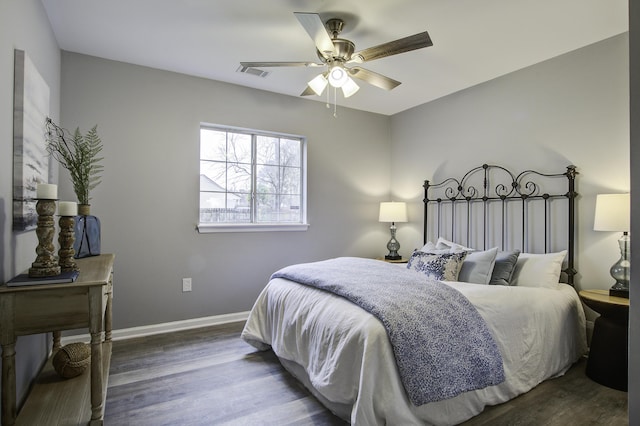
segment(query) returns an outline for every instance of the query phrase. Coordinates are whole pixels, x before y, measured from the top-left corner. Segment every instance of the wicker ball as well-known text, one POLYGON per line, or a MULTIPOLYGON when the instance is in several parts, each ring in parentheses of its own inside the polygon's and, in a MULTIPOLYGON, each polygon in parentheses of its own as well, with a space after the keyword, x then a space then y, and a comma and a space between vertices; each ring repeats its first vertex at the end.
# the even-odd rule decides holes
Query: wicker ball
POLYGON ((56 372, 63 378, 70 378, 75 377, 83 373, 90 363, 90 357, 91 353, 89 345, 84 343, 72 343, 61 347, 52 359, 52 364, 56 372))

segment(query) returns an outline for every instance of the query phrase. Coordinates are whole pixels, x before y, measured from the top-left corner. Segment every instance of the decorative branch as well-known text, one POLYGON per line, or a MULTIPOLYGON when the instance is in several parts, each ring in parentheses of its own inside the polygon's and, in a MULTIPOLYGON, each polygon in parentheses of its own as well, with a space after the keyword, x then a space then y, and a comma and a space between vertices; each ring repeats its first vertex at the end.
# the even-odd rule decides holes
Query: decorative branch
POLYGON ((102 142, 97 133, 97 124, 83 137, 78 127, 73 134, 55 124, 48 116, 46 122, 46 130, 47 150, 63 167, 69 171, 74 190, 80 204, 88 204, 91 199, 90 193, 101 181, 101 174, 104 168, 99 162, 104 158, 97 155, 102 151, 102 142))

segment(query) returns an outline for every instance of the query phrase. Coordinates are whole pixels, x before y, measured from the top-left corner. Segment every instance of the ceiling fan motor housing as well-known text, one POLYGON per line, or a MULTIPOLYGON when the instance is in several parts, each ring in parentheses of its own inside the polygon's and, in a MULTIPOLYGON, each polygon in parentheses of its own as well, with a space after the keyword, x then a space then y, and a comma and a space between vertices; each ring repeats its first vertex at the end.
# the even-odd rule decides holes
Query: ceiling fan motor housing
POLYGON ((323 55, 321 51, 316 50, 319 58, 324 62, 330 65, 334 62, 339 62, 344 63, 351 59, 351 55, 355 52, 355 44, 349 40, 336 38, 332 40, 334 45, 334 52, 327 57, 323 55))

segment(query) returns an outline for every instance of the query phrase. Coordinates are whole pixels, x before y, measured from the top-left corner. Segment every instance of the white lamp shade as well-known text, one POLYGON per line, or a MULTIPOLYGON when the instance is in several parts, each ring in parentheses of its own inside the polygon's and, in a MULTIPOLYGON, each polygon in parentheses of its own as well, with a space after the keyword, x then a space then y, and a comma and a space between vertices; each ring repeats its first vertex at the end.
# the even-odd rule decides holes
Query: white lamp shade
POLYGON ((599 231, 608 231, 627 232, 630 228, 630 194, 597 194, 594 223, 594 230, 599 231))
POLYGON ((380 202, 379 222, 407 222, 407 210, 405 202, 380 202))
POLYGON ((315 78, 308 82, 308 86, 319 96, 321 96, 328 83, 327 79, 325 78, 323 74, 319 74, 319 75, 315 77, 315 78))
POLYGON ((354 81, 354 80, 349 77, 348 77, 346 82, 344 84, 341 89, 342 89, 344 97, 347 98, 351 96, 356 93, 359 89, 359 87, 354 81))

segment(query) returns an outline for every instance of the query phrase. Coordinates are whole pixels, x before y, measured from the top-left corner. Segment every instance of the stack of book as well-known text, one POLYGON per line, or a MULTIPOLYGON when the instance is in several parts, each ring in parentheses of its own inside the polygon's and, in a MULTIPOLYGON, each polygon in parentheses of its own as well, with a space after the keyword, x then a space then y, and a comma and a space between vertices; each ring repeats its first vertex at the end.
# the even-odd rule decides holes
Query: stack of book
POLYGON ((79 275, 79 271, 70 271, 68 272, 63 272, 58 275, 46 277, 30 277, 28 273, 21 274, 8 281, 6 284, 9 287, 33 285, 55 284, 64 283, 70 283, 75 281, 79 275))

